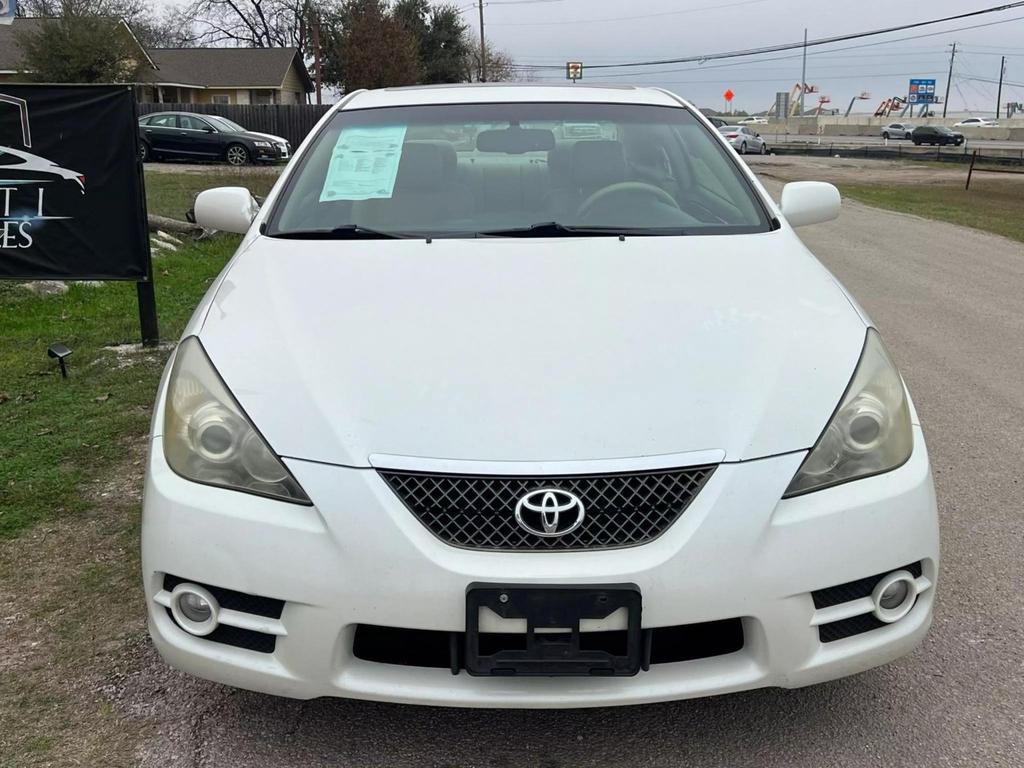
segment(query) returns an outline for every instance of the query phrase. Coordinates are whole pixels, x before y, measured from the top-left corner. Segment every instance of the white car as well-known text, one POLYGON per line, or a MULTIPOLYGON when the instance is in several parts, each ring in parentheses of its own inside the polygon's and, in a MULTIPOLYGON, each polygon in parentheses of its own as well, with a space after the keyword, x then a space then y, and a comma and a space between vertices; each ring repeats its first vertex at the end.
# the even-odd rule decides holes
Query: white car
POLYGON ((916 412, 882 339, 854 300, 806 249, 792 228, 835 218, 841 202, 834 186, 810 182, 788 184, 778 205, 697 109, 659 89, 503 85, 393 89, 350 93, 314 129, 261 208, 239 187, 202 192, 194 209, 202 226, 247 234, 189 322, 157 393, 145 487, 142 564, 151 637, 165 660, 183 671, 223 683, 290 697, 340 696, 383 701, 474 707, 582 707, 672 700, 768 686, 799 687, 848 675, 900 658, 920 643, 931 622, 940 557, 936 505, 926 448, 916 412), (566 138, 565 125, 598 124, 607 138, 566 138))
POLYGON ((717 129, 736 151, 744 155, 749 153, 762 154, 767 154, 768 150, 767 143, 756 131, 749 127, 741 125, 726 125, 717 129))
POLYGON ((902 123, 891 123, 881 128, 881 135, 883 139, 911 139, 912 133, 916 126, 912 124, 902 123))
POLYGON ((748 125, 752 124, 763 125, 767 124, 768 122, 767 118, 756 116, 751 116, 738 121, 737 122, 738 125, 748 125))
POLYGON ((968 118, 954 124, 953 128, 990 128, 999 127, 999 123, 993 120, 982 118, 968 118))

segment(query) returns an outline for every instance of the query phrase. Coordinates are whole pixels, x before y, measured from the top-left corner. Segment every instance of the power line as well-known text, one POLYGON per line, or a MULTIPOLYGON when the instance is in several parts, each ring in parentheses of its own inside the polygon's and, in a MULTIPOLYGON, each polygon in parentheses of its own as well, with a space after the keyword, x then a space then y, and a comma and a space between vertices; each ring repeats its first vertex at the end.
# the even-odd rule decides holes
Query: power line
MULTIPOLYGON (((649 19, 669 16, 690 14, 710 10, 717 10, 765 3, 769 0, 740 0, 739 2, 664 12, 652 13, 628 16, 574 19, 566 20, 521 22, 490 22, 494 26, 515 26, 519 27, 534 26, 543 26, 578 25, 649 19)), ((539 0, 520 0, 520 2, 536 2, 539 0)))
MULTIPOLYGON (((990 14, 1024 7, 1024 0, 940 18, 894 26, 875 30, 816 39, 807 41, 806 47, 815 47, 823 45, 874 36, 990 14)), ((667 59, 591 65, 589 69, 653 66, 672 64, 702 62, 712 60, 743 57, 803 48, 805 44, 801 42, 765 46, 757 48, 667 59)), ((561 70, 565 64, 546 64, 544 65, 530 65, 530 68, 561 70)))
MULTIPOLYGON (((822 57, 845 51, 856 50, 945 35, 955 32, 964 31, 999 25, 1015 21, 1024 20, 1024 16, 1020 16, 986 23, 953 28, 939 32, 926 33, 887 40, 837 48, 826 51, 812 52, 807 53, 809 57, 822 57)), ((743 67, 770 61, 794 60, 800 58, 802 54, 756 59, 752 61, 734 62, 714 65, 657 70, 648 72, 631 72, 603 75, 602 79, 620 78, 688 72, 737 67, 743 67)), ((529 68, 534 65, 517 65, 517 68, 529 68)), ((940 49, 945 57, 946 47, 940 49)))

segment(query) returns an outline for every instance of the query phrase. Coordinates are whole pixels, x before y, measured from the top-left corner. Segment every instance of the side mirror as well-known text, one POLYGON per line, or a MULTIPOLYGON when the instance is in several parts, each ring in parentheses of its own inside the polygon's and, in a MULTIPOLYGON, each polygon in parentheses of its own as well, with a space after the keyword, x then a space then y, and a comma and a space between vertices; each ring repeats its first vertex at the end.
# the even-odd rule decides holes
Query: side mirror
POLYGON ((205 229, 210 229, 240 234, 246 233, 259 210, 260 205, 245 187, 222 187, 203 191, 197 196, 194 205, 196 223, 205 229))
POLYGON ((205 133, 214 133, 215 131, 211 126, 207 126, 203 129, 205 133))
POLYGON ((792 227, 828 222, 837 218, 841 207, 841 197, 837 188, 830 183, 805 181, 786 184, 783 189, 781 199, 781 207, 782 213, 792 227))

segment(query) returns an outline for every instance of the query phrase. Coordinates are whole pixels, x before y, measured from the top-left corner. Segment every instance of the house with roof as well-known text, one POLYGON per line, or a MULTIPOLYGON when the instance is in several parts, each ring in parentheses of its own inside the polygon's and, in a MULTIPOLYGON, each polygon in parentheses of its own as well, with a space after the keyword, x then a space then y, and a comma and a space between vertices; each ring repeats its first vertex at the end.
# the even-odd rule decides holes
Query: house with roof
MULTIPOLYGON (((147 49, 138 40, 127 23, 122 20, 119 26, 136 44, 139 51, 136 90, 138 100, 143 103, 214 104, 304 104, 315 87, 297 48, 215 48, 147 49)), ((49 21, 43 18, 18 18, 10 25, 0 25, 0 83, 23 81, 27 72, 24 58, 18 42, 19 32, 28 32, 49 21)))

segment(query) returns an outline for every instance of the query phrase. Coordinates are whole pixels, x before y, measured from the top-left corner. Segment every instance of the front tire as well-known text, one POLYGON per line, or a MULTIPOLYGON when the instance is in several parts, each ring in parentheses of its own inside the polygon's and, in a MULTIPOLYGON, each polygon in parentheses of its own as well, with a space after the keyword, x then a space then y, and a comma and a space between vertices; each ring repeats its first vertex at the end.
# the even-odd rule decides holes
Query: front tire
POLYGON ((238 167, 246 165, 250 163, 250 154, 248 149, 244 146, 240 144, 232 144, 225 150, 225 159, 227 163, 233 166, 238 167))
POLYGON ((140 140, 138 149, 139 159, 141 163, 146 163, 152 161, 152 154, 149 146, 147 142, 143 140, 140 140))
POLYGON ((768 153, 768 149, 766 143, 762 142, 760 149, 760 153, 761 155, 765 155, 768 153))

